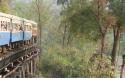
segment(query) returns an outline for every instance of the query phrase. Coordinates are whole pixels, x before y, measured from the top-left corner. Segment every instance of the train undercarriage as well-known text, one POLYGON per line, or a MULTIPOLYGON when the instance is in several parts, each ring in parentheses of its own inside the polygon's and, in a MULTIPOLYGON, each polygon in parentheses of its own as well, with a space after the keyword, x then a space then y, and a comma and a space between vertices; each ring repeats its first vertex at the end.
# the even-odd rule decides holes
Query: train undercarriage
POLYGON ((30 46, 34 44, 36 44, 37 40, 37 37, 32 37, 32 39, 24 41, 20 41, 14 42, 9 43, 9 45, 6 45, 0 46, 0 57, 5 54, 13 50, 16 50, 26 46, 30 46))

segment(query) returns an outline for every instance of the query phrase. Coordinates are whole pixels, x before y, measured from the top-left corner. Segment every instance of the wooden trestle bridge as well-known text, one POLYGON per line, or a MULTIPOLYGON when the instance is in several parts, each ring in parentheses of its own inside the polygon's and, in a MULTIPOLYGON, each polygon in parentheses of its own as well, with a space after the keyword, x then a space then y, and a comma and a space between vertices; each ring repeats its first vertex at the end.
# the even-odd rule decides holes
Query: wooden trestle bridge
POLYGON ((0 78, 35 78, 36 66, 36 59, 40 51, 39 50, 36 46, 37 45, 33 45, 31 46, 26 46, 23 48, 21 48, 15 51, 10 52, 8 53, 10 54, 6 53, 9 54, 2 57, 4 58, 0 59, 0 78))

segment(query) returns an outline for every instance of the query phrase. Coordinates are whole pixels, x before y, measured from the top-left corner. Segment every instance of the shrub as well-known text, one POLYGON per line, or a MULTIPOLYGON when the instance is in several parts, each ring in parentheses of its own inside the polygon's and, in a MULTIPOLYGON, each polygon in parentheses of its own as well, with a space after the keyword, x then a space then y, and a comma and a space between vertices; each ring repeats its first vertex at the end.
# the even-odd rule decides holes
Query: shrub
POLYGON ((94 53, 95 49, 94 43, 91 43, 91 44, 87 42, 83 41, 85 43, 83 44, 79 43, 79 42, 77 43, 81 45, 77 45, 74 41, 75 45, 75 46, 64 48, 63 48, 60 46, 59 45, 48 48, 48 52, 44 52, 41 57, 41 61, 39 67, 40 65, 40 71, 48 78, 111 78, 112 76, 111 72, 110 61, 106 56, 102 59, 98 56, 95 58, 92 56, 95 52, 94 53), (90 58, 93 58, 93 60, 92 62, 90 58), (81 46, 84 48, 80 48, 80 47, 81 46), (86 46, 83 45, 87 44, 86 45, 86 46))

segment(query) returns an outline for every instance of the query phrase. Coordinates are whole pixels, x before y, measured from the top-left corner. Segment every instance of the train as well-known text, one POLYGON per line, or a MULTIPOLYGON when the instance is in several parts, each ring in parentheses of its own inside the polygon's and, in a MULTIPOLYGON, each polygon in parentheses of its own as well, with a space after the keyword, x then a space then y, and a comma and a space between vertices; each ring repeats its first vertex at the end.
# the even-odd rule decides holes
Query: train
POLYGON ((35 44, 37 41, 38 32, 36 31, 38 31, 37 28, 37 23, 34 21, 28 20, 24 18, 23 18, 13 15, 0 12, 0 54, 4 54, 9 51, 11 50, 15 50, 26 45, 28 45, 35 44))

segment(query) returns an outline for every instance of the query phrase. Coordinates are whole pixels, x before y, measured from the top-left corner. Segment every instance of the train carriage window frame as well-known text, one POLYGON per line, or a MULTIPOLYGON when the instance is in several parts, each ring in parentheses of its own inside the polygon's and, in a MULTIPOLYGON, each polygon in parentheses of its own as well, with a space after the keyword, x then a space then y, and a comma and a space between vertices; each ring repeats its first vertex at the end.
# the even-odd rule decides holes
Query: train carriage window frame
POLYGON ((25 31, 25 28, 23 23, 21 23, 20 27, 20 31, 25 31))
POLYGON ((31 26, 29 25, 25 25, 25 31, 31 31, 31 26))
POLYGON ((1 20, 0 23, 0 32, 2 30, 1 27, 1 20))
POLYGON ((6 21, 1 21, 1 26, 0 24, 1 28, 1 31, 7 31, 7 28, 6 21))
POLYGON ((32 26, 30 25, 28 25, 28 31, 31 31, 32 30, 32 26))
POLYGON ((21 24, 19 28, 20 31, 23 31, 23 25, 21 24))
POLYGON ((21 24, 15 23, 13 23, 13 31, 20 31, 21 24))
POLYGON ((2 32, 4 28, 4 24, 2 20, 1 22, 1 30, 2 32))
POLYGON ((11 30, 16 31, 16 24, 15 23, 11 23, 13 24, 13 29, 11 30))
POLYGON ((24 30, 27 31, 27 25, 24 25, 24 30))

